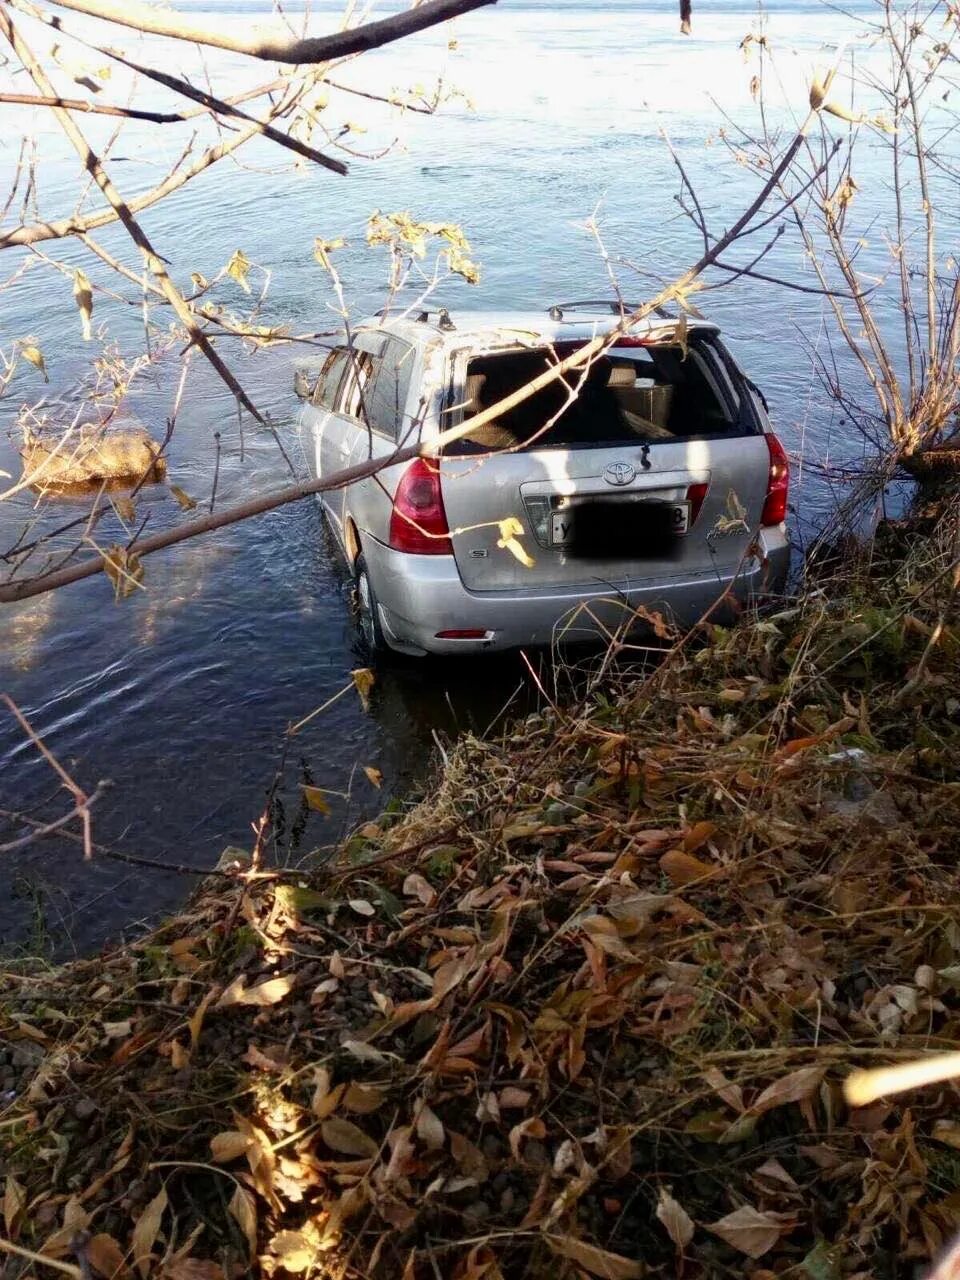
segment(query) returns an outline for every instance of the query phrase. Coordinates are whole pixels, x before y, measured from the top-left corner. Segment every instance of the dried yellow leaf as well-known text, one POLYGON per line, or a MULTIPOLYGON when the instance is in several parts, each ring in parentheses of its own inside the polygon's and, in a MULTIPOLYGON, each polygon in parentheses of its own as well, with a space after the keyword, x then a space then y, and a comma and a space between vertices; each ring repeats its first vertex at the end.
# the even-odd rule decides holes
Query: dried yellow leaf
POLYGON ((211 1152, 213 1160, 218 1163, 227 1163, 244 1155, 251 1144, 251 1139, 248 1135, 237 1130, 220 1132, 213 1136, 210 1141, 211 1152))
POLYGON ((191 497, 181 488, 175 484, 171 483, 168 485, 170 492, 182 509, 187 510, 195 509, 198 505, 196 500, 191 497))
POLYGON ((251 1260, 255 1258, 257 1253, 257 1217, 256 1204, 253 1194, 239 1185, 236 1188, 229 1204, 229 1211, 240 1227, 246 1239, 251 1260))
POLYGON ((328 815, 332 812, 323 788, 302 784, 302 788, 308 808, 324 815, 328 815))
POLYGON ((50 381, 47 372, 44 357, 39 347, 29 344, 20 348, 20 353, 26 360, 37 368, 43 375, 45 383, 50 381))
POLYGON ((528 568, 534 567, 535 561, 526 551, 517 539, 525 533, 523 525, 516 517, 512 516, 498 522, 500 537, 497 543, 498 548, 507 550, 522 564, 528 568))
POLYGON ((247 277, 252 264, 241 249, 237 249, 230 259, 226 267, 226 273, 237 282, 244 292, 251 293, 250 287, 247 277))
POLYGON ((128 524, 132 523, 135 519, 136 515, 135 505, 130 498, 122 496, 112 497, 112 503, 117 514, 121 520, 128 524))
POLYGON ((80 314, 82 330, 84 340, 91 340, 91 322, 93 306, 92 288, 90 280, 80 268, 74 272, 73 295, 80 314))
POLYGON ((138 588, 142 589, 142 581, 145 574, 140 556, 115 543, 102 554, 104 571, 113 584, 116 596, 119 600, 130 595, 138 588))
POLYGON ((375 683, 375 674, 370 668, 362 668, 351 671, 351 676, 355 687, 359 695, 364 711, 369 711, 369 695, 375 683))
POLYGON ((168 1197, 164 1187, 157 1194, 148 1204, 138 1219, 133 1231, 132 1242, 133 1261, 139 1271, 142 1278, 146 1280, 151 1270, 152 1251, 160 1230, 163 1214, 168 1204, 168 1197))

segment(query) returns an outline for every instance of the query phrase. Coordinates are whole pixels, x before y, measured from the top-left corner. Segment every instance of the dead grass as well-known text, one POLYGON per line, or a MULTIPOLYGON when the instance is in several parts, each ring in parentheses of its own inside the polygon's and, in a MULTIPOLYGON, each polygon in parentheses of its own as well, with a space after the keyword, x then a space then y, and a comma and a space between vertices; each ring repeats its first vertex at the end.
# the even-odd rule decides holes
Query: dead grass
POLYGON ((87 488, 94 485, 133 485, 142 481, 159 482, 165 477, 166 465, 158 444, 142 428, 132 427, 105 428, 99 425, 81 426, 64 436, 26 432, 21 454, 24 478, 34 490, 45 492, 87 488))
POLYGON ((956 1046, 960 1007, 960 929, 957 925, 960 709, 958 698, 957 516, 920 535, 902 527, 882 535, 868 556, 788 609, 679 649, 653 674, 568 711, 531 716, 499 741, 461 740, 431 795, 403 818, 365 825, 330 866, 207 886, 178 918, 137 944, 51 972, 6 976, 1 989, 4 1037, 17 1051, 16 1095, 0 1118, 7 1182, 6 1238, 91 1274, 160 1276, 180 1280, 254 1274, 387 1278, 727 1276, 822 1278, 909 1276, 960 1224, 960 1129, 952 1086, 849 1111, 840 1084, 852 1069, 956 1046))

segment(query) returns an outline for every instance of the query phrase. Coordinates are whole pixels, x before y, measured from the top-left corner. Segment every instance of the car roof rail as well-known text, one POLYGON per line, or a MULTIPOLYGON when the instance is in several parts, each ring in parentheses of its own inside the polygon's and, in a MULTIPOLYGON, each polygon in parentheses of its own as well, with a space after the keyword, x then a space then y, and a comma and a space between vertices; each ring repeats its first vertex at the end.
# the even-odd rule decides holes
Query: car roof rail
MULTIPOLYGON (((642 304, 621 301, 616 299, 591 299, 566 302, 551 305, 548 310, 548 314, 551 319, 558 321, 563 319, 564 312, 585 309, 605 309, 616 315, 628 313, 638 310, 642 304)), ((654 308, 657 315, 666 319, 672 318, 665 308, 661 307, 654 308)))
MULTIPOLYGON (((439 328, 444 331, 453 331, 456 327, 446 307, 441 306, 433 309, 422 309, 417 312, 414 318, 417 323, 429 324, 432 316, 437 316, 436 322, 439 328)), ((390 314, 392 309, 388 306, 375 311, 373 315, 386 319, 390 314)))
POLYGON ((438 328, 443 331, 454 331, 456 327, 446 307, 440 307, 435 310, 424 309, 417 314, 417 322, 426 324, 430 322, 431 316, 436 315, 438 328))

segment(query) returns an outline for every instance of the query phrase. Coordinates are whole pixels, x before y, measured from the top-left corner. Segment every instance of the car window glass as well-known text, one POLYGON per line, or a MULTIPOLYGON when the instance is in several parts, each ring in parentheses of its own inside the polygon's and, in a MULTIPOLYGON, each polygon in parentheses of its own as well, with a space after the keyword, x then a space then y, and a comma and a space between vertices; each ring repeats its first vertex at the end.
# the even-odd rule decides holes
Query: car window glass
POLYGON ((404 434, 403 412, 407 401, 413 368, 414 350, 408 344, 391 338, 386 344, 379 368, 366 400, 366 406, 370 427, 394 441, 404 434))
MULTIPOLYGON (((616 347, 596 358, 578 376, 576 399, 571 400, 567 384, 557 380, 492 418, 444 451, 449 453, 581 447, 603 447, 640 441, 650 444, 753 432, 752 424, 739 421, 739 398, 733 384, 701 339, 695 335, 685 344, 658 342, 639 347, 616 347)), ((558 345, 552 353, 525 348, 475 357, 468 361, 461 400, 464 417, 476 415, 509 399, 522 386, 551 367, 551 360, 574 349, 558 345)))
POLYGON ((334 408, 338 391, 346 366, 348 352, 342 348, 336 348, 328 354, 322 366, 313 390, 311 398, 313 404, 327 408, 334 408))
POLYGON ((343 413, 366 422, 369 411, 370 390, 380 366, 381 358, 362 351, 347 352, 347 372, 342 388, 339 409, 343 413))

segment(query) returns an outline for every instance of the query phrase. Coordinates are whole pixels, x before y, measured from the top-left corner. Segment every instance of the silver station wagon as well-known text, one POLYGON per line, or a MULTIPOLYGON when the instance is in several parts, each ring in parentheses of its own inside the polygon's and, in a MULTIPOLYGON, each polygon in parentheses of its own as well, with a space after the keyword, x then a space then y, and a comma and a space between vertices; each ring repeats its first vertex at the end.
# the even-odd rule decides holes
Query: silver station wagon
POLYGON ((388 465, 374 475, 322 494, 323 507, 355 579, 359 622, 369 648, 413 655, 463 653, 610 637, 650 623, 651 612, 688 626, 721 601, 715 616, 782 589, 788 568, 787 456, 771 429, 762 395, 739 368, 712 324, 692 321, 682 335, 674 318, 651 318, 621 337, 606 353, 489 419, 462 438, 440 446, 440 434, 497 404, 584 344, 611 330, 620 309, 606 302, 561 304, 541 313, 427 311, 369 319, 328 353, 321 367, 296 373, 302 443, 309 468, 319 478, 417 444, 423 456, 388 465))

